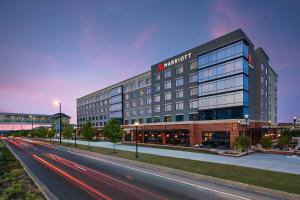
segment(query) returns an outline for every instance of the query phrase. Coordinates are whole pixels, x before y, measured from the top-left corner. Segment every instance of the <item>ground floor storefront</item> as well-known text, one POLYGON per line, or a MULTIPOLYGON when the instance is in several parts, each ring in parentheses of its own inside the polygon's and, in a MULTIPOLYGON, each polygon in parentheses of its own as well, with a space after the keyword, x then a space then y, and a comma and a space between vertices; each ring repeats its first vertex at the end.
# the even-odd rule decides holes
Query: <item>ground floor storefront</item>
POLYGON ((276 130, 268 128, 268 124, 261 122, 251 122, 247 124, 240 121, 212 121, 207 123, 199 122, 192 122, 172 123, 143 124, 138 126, 130 125, 123 126, 124 130, 123 141, 128 142, 135 142, 137 137, 138 143, 143 143, 167 145, 190 146, 198 146, 206 148, 229 149, 234 145, 236 138, 240 135, 250 136, 252 145, 256 145, 261 140, 263 136, 269 136, 276 137, 276 130))

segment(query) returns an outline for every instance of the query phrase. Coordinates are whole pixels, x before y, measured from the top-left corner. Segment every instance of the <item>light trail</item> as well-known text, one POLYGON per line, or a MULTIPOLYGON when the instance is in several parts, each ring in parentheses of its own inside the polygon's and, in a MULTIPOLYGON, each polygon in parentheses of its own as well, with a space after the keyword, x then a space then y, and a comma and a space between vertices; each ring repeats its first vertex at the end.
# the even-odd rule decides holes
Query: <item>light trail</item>
MULTIPOLYGON (((81 174, 84 174, 92 178, 100 181, 110 185, 114 187, 116 189, 126 193, 139 199, 145 199, 145 197, 151 197, 154 199, 167 199, 154 193, 145 190, 115 178, 100 172, 71 161, 58 156, 53 154, 44 154, 45 156, 54 160, 75 170, 80 171, 81 174), (136 191, 131 191, 134 190, 136 191)), ((130 177, 131 181, 134 177, 130 177)))
POLYGON ((88 191, 90 191, 96 195, 98 199, 112 200, 111 199, 111 198, 96 190, 90 186, 80 180, 79 180, 68 173, 57 167, 53 165, 45 160, 34 154, 33 153, 33 158, 44 165, 52 170, 58 174, 63 176, 64 177, 68 180, 72 182, 77 184, 82 187, 88 191))

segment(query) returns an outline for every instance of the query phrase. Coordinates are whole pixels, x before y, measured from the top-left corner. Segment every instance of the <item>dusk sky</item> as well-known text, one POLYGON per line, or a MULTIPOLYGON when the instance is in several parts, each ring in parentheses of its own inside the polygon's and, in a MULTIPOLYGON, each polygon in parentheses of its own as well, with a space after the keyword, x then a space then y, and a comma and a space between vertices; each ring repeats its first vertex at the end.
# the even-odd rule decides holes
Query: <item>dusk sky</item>
POLYGON ((76 122, 76 99, 82 96, 150 69, 151 65, 239 28, 243 30, 253 42, 256 48, 262 46, 270 57, 270 63, 279 76, 278 83, 278 121, 291 121, 294 115, 300 117, 299 93, 300 65, 300 1, 274 0, 267 1, 225 0, 221 1, 155 0, 141 1, 121 0, 117 1, 85 0, 0 0, 0 112, 11 112, 53 114, 58 112, 58 108, 53 105, 54 99, 60 99, 62 103, 62 111, 72 117, 72 123, 76 122))

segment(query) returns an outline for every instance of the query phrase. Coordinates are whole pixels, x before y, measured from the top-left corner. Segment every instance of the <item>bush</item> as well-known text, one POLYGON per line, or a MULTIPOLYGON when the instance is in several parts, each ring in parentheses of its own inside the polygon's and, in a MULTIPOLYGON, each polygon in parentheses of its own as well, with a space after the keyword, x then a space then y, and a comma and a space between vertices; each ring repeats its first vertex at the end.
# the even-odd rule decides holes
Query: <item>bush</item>
POLYGON ((240 136, 237 138, 236 139, 235 145, 237 150, 240 151, 244 152, 245 151, 249 149, 251 143, 250 141, 250 137, 246 136, 240 136))
POLYGON ((271 149, 272 147, 272 141, 270 137, 263 137, 260 142, 260 144, 261 144, 263 148, 267 149, 271 149))

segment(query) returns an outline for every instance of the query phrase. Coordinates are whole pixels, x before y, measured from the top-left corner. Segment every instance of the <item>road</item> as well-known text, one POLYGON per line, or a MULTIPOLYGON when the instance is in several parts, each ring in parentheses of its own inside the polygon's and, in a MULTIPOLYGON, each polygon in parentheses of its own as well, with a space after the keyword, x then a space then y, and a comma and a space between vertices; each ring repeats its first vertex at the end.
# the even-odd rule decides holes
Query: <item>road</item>
POLYGON ((132 200, 137 199, 147 199, 151 200, 160 199, 206 199, 237 199, 241 200, 260 199, 280 199, 266 194, 210 181, 184 177, 176 174, 161 172, 145 168, 136 167, 131 164, 118 162, 115 157, 110 159, 108 156, 94 156, 90 154, 86 154, 55 146, 46 143, 12 138, 6 138, 6 143, 23 162, 46 187, 59 199, 65 200, 72 199, 76 200, 97 199, 128 199, 132 200))

